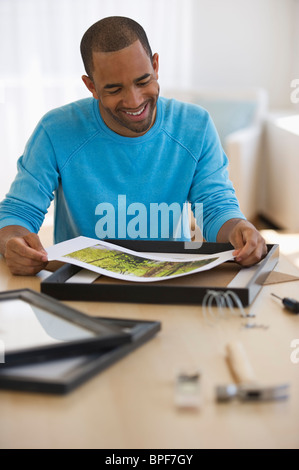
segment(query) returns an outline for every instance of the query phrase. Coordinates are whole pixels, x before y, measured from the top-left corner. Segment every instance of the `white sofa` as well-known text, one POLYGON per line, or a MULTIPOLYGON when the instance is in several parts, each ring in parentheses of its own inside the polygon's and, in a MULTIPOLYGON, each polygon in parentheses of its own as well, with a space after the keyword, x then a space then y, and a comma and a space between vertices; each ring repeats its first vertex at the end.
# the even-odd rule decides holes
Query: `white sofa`
POLYGON ((266 122, 265 131, 265 160, 264 158, 265 175, 263 188, 264 192, 262 200, 262 205, 260 213, 270 221, 282 229, 293 232, 299 232, 299 212, 298 208, 299 194, 298 176, 299 174, 299 115, 293 109, 269 114, 266 122))
POLYGON ((223 148, 229 159, 229 174, 234 186, 242 211, 249 220, 253 220, 259 212, 260 197, 262 186, 261 164, 264 123, 268 107, 268 94, 263 88, 235 89, 206 88, 202 89, 185 91, 175 90, 163 90, 162 95, 167 97, 197 104, 208 110, 213 120, 218 132, 223 148))

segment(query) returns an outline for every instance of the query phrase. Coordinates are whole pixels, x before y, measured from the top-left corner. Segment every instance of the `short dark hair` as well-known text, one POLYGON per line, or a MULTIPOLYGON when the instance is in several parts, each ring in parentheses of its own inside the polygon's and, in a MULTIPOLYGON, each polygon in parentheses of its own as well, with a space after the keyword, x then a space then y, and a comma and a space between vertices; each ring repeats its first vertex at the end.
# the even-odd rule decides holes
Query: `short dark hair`
POLYGON ((117 16, 112 16, 100 20, 91 26, 84 34, 81 41, 80 48, 81 54, 86 72, 89 77, 92 78, 93 65, 92 52, 113 52, 118 51, 133 44, 138 39, 152 62, 152 51, 146 34, 142 26, 135 21, 129 18, 117 16))

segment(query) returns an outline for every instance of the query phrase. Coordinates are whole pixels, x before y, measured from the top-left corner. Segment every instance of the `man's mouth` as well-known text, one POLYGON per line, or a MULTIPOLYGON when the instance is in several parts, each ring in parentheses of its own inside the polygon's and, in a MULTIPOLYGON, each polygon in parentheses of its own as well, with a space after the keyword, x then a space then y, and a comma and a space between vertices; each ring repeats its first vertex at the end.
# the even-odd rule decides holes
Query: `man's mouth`
POLYGON ((123 111, 128 117, 131 121, 138 121, 142 120, 146 118, 147 114, 148 103, 146 103, 142 108, 136 111, 129 111, 123 110, 123 111))
POLYGON ((145 108, 145 105, 140 111, 134 112, 130 112, 126 111, 126 114, 133 116, 137 116, 141 115, 145 108))

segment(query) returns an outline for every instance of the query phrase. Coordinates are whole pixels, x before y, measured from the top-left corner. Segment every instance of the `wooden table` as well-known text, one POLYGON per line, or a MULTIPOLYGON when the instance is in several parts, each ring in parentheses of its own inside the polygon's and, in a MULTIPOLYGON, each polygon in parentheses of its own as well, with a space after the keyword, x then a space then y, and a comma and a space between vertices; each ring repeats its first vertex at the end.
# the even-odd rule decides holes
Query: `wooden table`
MULTIPOLYGON (((243 328, 244 320, 238 314, 232 315, 229 310, 224 318, 220 318, 215 310, 215 319, 204 320, 202 306, 185 306, 82 302, 66 302, 72 306, 91 315, 138 319, 159 320, 163 327, 156 337, 84 384, 68 395, 58 396, 0 390, 0 447, 8 449, 25 448, 29 449, 36 448, 161 449, 272 448, 299 448, 299 350, 295 356, 296 361, 291 361, 291 341, 299 338, 299 316, 286 312, 278 301, 271 296, 271 292, 284 296, 299 297, 299 281, 293 281, 263 287, 252 305, 245 310, 255 314, 254 322, 267 328, 243 328), (290 383, 290 396, 286 401, 265 403, 243 403, 237 400, 224 404, 215 402, 215 385, 233 382, 225 357, 226 344, 234 339, 242 342, 255 372, 262 383, 271 385, 286 382, 290 383), (179 368, 200 368, 202 372, 202 407, 196 411, 178 409, 174 403, 174 381, 179 368)), ((28 287, 39 291, 40 281, 39 277, 17 277, 10 275, 3 259, 0 259, 0 290, 8 290, 28 287)), ((299 276, 298 269, 281 257, 275 270, 299 276)))

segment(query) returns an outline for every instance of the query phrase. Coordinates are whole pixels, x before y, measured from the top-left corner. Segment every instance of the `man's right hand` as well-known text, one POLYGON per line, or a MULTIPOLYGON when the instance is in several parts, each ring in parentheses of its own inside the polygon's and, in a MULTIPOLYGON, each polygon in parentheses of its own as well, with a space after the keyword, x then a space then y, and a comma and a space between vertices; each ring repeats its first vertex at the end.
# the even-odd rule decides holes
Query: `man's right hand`
POLYGON ((48 260, 47 254, 43 247, 37 234, 29 232, 26 229, 18 231, 15 234, 7 232, 8 227, 6 227, 0 231, 2 240, 1 243, 2 253, 12 274, 17 275, 34 275, 46 267, 48 260))

